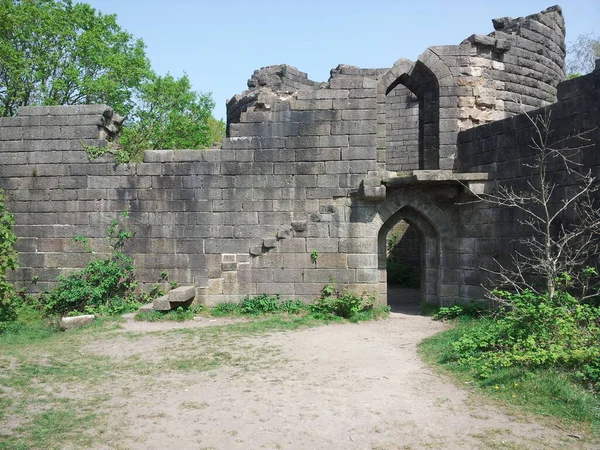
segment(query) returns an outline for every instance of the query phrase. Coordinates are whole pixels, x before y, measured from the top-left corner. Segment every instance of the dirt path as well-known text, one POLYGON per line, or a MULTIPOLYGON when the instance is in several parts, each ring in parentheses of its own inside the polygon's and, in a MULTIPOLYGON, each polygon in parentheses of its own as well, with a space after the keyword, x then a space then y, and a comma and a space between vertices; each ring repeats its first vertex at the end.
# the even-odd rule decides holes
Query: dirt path
MULTIPOLYGON (((447 380, 431 372, 417 357, 416 345, 423 338, 443 329, 444 325, 423 317, 393 313, 388 320, 357 324, 338 324, 292 332, 285 332, 221 343, 221 347, 243 362, 204 372, 170 372, 154 383, 144 385, 137 379, 122 380, 130 394, 111 400, 111 422, 122 431, 118 448, 142 449, 472 449, 589 448, 559 430, 516 419, 476 400, 447 380)), ((194 349, 203 343, 189 341, 184 345, 178 336, 166 338, 149 334, 131 343, 138 350, 135 356, 152 363, 152 358, 146 356, 172 352, 193 357, 194 349)), ((127 346, 105 347, 100 343, 89 348, 94 353, 115 356, 129 351, 127 346)))

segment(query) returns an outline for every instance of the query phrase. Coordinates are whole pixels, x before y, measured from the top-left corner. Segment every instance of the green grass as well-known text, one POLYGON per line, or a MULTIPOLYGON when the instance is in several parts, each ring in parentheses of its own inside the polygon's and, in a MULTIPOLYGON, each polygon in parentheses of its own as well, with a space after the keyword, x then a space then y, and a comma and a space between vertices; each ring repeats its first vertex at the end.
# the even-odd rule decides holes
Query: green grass
POLYGON ((205 308, 201 305, 193 305, 187 308, 178 307, 176 310, 166 311, 159 311, 139 312, 133 317, 137 321, 145 321, 149 322, 166 321, 173 321, 182 322, 186 320, 192 320, 195 316, 205 313, 205 308))
POLYGON ((509 367, 496 370, 486 379, 479 376, 476 368, 458 362, 458 355, 451 345, 470 329, 474 327, 482 326, 484 319, 478 320, 463 318, 455 321, 452 328, 422 341, 419 346, 420 355, 428 363, 443 371, 452 375, 456 380, 474 387, 476 391, 502 404, 523 412, 558 419, 570 425, 583 425, 598 432, 600 422, 600 401, 595 394, 575 382, 574 374, 552 368, 509 367))
POLYGON ((73 410, 57 409, 52 409, 34 415, 29 422, 17 428, 12 436, 0 436, 0 447, 6 450, 42 449, 56 449, 63 448, 65 441, 75 445, 79 448, 91 447, 94 439, 85 431, 89 424, 94 422, 95 414, 81 414, 73 410))

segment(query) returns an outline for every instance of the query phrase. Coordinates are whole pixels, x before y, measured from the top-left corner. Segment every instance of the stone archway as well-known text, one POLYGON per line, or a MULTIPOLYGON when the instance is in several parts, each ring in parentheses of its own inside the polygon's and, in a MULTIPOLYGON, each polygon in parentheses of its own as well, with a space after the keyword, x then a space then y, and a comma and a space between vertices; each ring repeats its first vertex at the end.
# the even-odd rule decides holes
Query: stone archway
POLYGON ((460 279, 456 263, 458 259, 459 246, 457 217, 443 203, 439 204, 435 197, 435 189, 421 189, 391 188, 385 200, 377 209, 377 222, 381 224, 377 235, 379 283, 378 289, 382 303, 387 303, 386 240, 387 234, 399 221, 403 220, 416 229, 419 235, 420 247, 420 302, 444 306, 456 302, 458 298, 460 279))
POLYGON ((408 206, 404 206, 386 220, 381 227, 378 234, 378 269, 380 273, 380 292, 388 292, 387 279, 387 245, 386 238, 389 232, 396 224, 402 220, 408 223, 410 226, 415 228, 419 236, 420 248, 420 272, 419 276, 420 282, 420 302, 436 304, 438 300, 439 240, 439 236, 433 225, 422 215, 412 207, 408 206))

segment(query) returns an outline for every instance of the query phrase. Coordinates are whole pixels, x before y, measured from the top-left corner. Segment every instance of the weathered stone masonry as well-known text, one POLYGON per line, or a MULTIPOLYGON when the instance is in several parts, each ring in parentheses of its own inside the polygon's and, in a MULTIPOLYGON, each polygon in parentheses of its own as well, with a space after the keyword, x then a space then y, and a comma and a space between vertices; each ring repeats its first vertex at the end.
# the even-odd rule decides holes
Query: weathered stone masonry
POLYGON ((495 31, 488 36, 473 35, 459 45, 430 47, 414 62, 401 58, 391 69, 363 69, 342 65, 333 70, 327 83, 310 82, 305 74, 289 66, 273 66, 256 71, 248 83, 250 89, 228 102, 228 134, 222 149, 145 151, 143 164, 118 165, 107 156, 90 162, 81 144, 104 145, 106 136, 114 137, 122 119, 105 106, 21 108, 17 117, 0 119, 0 187, 6 191, 8 209, 15 213, 21 266, 12 278, 33 291, 50 286, 58 274, 85 265, 90 256, 70 240, 75 235, 84 235, 101 244, 108 224, 122 209, 130 211, 129 227, 137 233, 130 246, 142 283, 158 282, 161 271, 168 271, 171 280, 197 286, 197 301, 209 303, 239 299, 244 295, 265 292, 311 300, 330 279, 350 289, 375 292, 382 303, 386 301, 385 241, 387 232, 402 219, 418 231, 421 248, 421 292, 423 300, 442 304, 479 297, 486 274, 481 270, 510 249, 512 239, 519 231, 510 212, 473 204, 469 189, 480 190, 497 182, 520 184, 528 175, 523 163, 533 128, 521 111, 541 107, 552 112, 557 137, 588 129, 595 145, 584 151, 581 161, 599 175, 598 96, 600 71, 557 85, 564 77, 564 24, 560 8, 554 7, 526 18, 493 20, 495 31))

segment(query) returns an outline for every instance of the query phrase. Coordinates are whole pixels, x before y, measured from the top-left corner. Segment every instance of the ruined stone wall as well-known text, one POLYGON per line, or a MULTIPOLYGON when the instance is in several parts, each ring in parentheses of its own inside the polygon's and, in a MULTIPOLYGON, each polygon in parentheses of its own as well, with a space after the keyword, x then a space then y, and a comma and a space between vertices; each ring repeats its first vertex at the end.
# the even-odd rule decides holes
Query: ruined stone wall
MULTIPOLYGON (((316 83, 296 69, 286 65, 263 68, 251 75, 249 90, 228 101, 228 135, 221 150, 146 150, 143 163, 118 165, 108 155, 90 162, 82 145, 105 145, 103 138, 115 136, 121 119, 105 106, 21 108, 18 117, 0 119, 0 188, 5 189, 8 209, 15 213, 21 266, 12 277, 31 291, 50 286, 58 274, 84 266, 90 257, 70 239, 81 234, 102 245, 108 224, 122 209, 130 212, 128 227, 136 233, 127 250, 133 255, 139 279, 147 286, 159 280, 161 272, 167 271, 172 282, 196 285, 198 302, 236 301, 248 294, 268 293, 310 300, 332 279, 345 288, 373 292, 385 303, 387 290, 385 264, 387 232, 403 219, 418 233, 422 300, 443 304, 479 297, 485 268, 507 244, 496 239, 514 236, 514 216, 473 203, 467 187, 484 185, 483 180, 527 180, 520 155, 533 130, 522 115, 479 126, 473 126, 553 101, 557 84, 564 75, 561 48, 564 37, 561 9, 553 8, 528 18, 496 20, 493 35, 472 37, 460 45, 428 48, 415 63, 401 58, 389 69, 364 69, 340 64, 326 83, 316 83), (398 112, 409 94, 416 104, 410 115, 398 112), (541 71, 542 57, 552 70, 541 71)), ((556 136, 597 125, 597 73, 560 86, 558 103, 549 107, 558 118, 556 136)), ((597 155, 581 162, 597 171, 597 155)))
MULTIPOLYGON (((529 115, 522 114, 459 133, 457 169, 462 172, 488 172, 495 186, 511 187, 517 191, 527 191, 529 183, 536 184, 536 172, 531 167, 536 152, 532 147, 532 139, 540 140, 532 121, 538 116, 549 117, 551 131, 547 142, 554 148, 580 148, 578 152, 567 151, 575 163, 572 167, 585 173, 589 170, 596 179, 600 179, 600 69, 593 73, 561 83, 558 87, 558 103, 533 111, 529 115)), ((461 208, 462 234, 469 237, 465 242, 465 251, 460 260, 464 297, 476 297, 481 295, 479 284, 488 279, 490 275, 481 268, 496 269, 495 259, 503 263, 509 263, 512 255, 517 248, 515 240, 529 232, 527 228, 519 225, 518 220, 524 218, 514 209, 491 207, 485 203, 461 208)), ((577 178, 566 171, 564 164, 557 159, 549 168, 549 180, 557 185, 555 192, 556 203, 569 196, 577 178)), ((565 216, 563 225, 568 226, 569 218, 565 216)), ((596 193, 596 202, 600 200, 596 193)))

